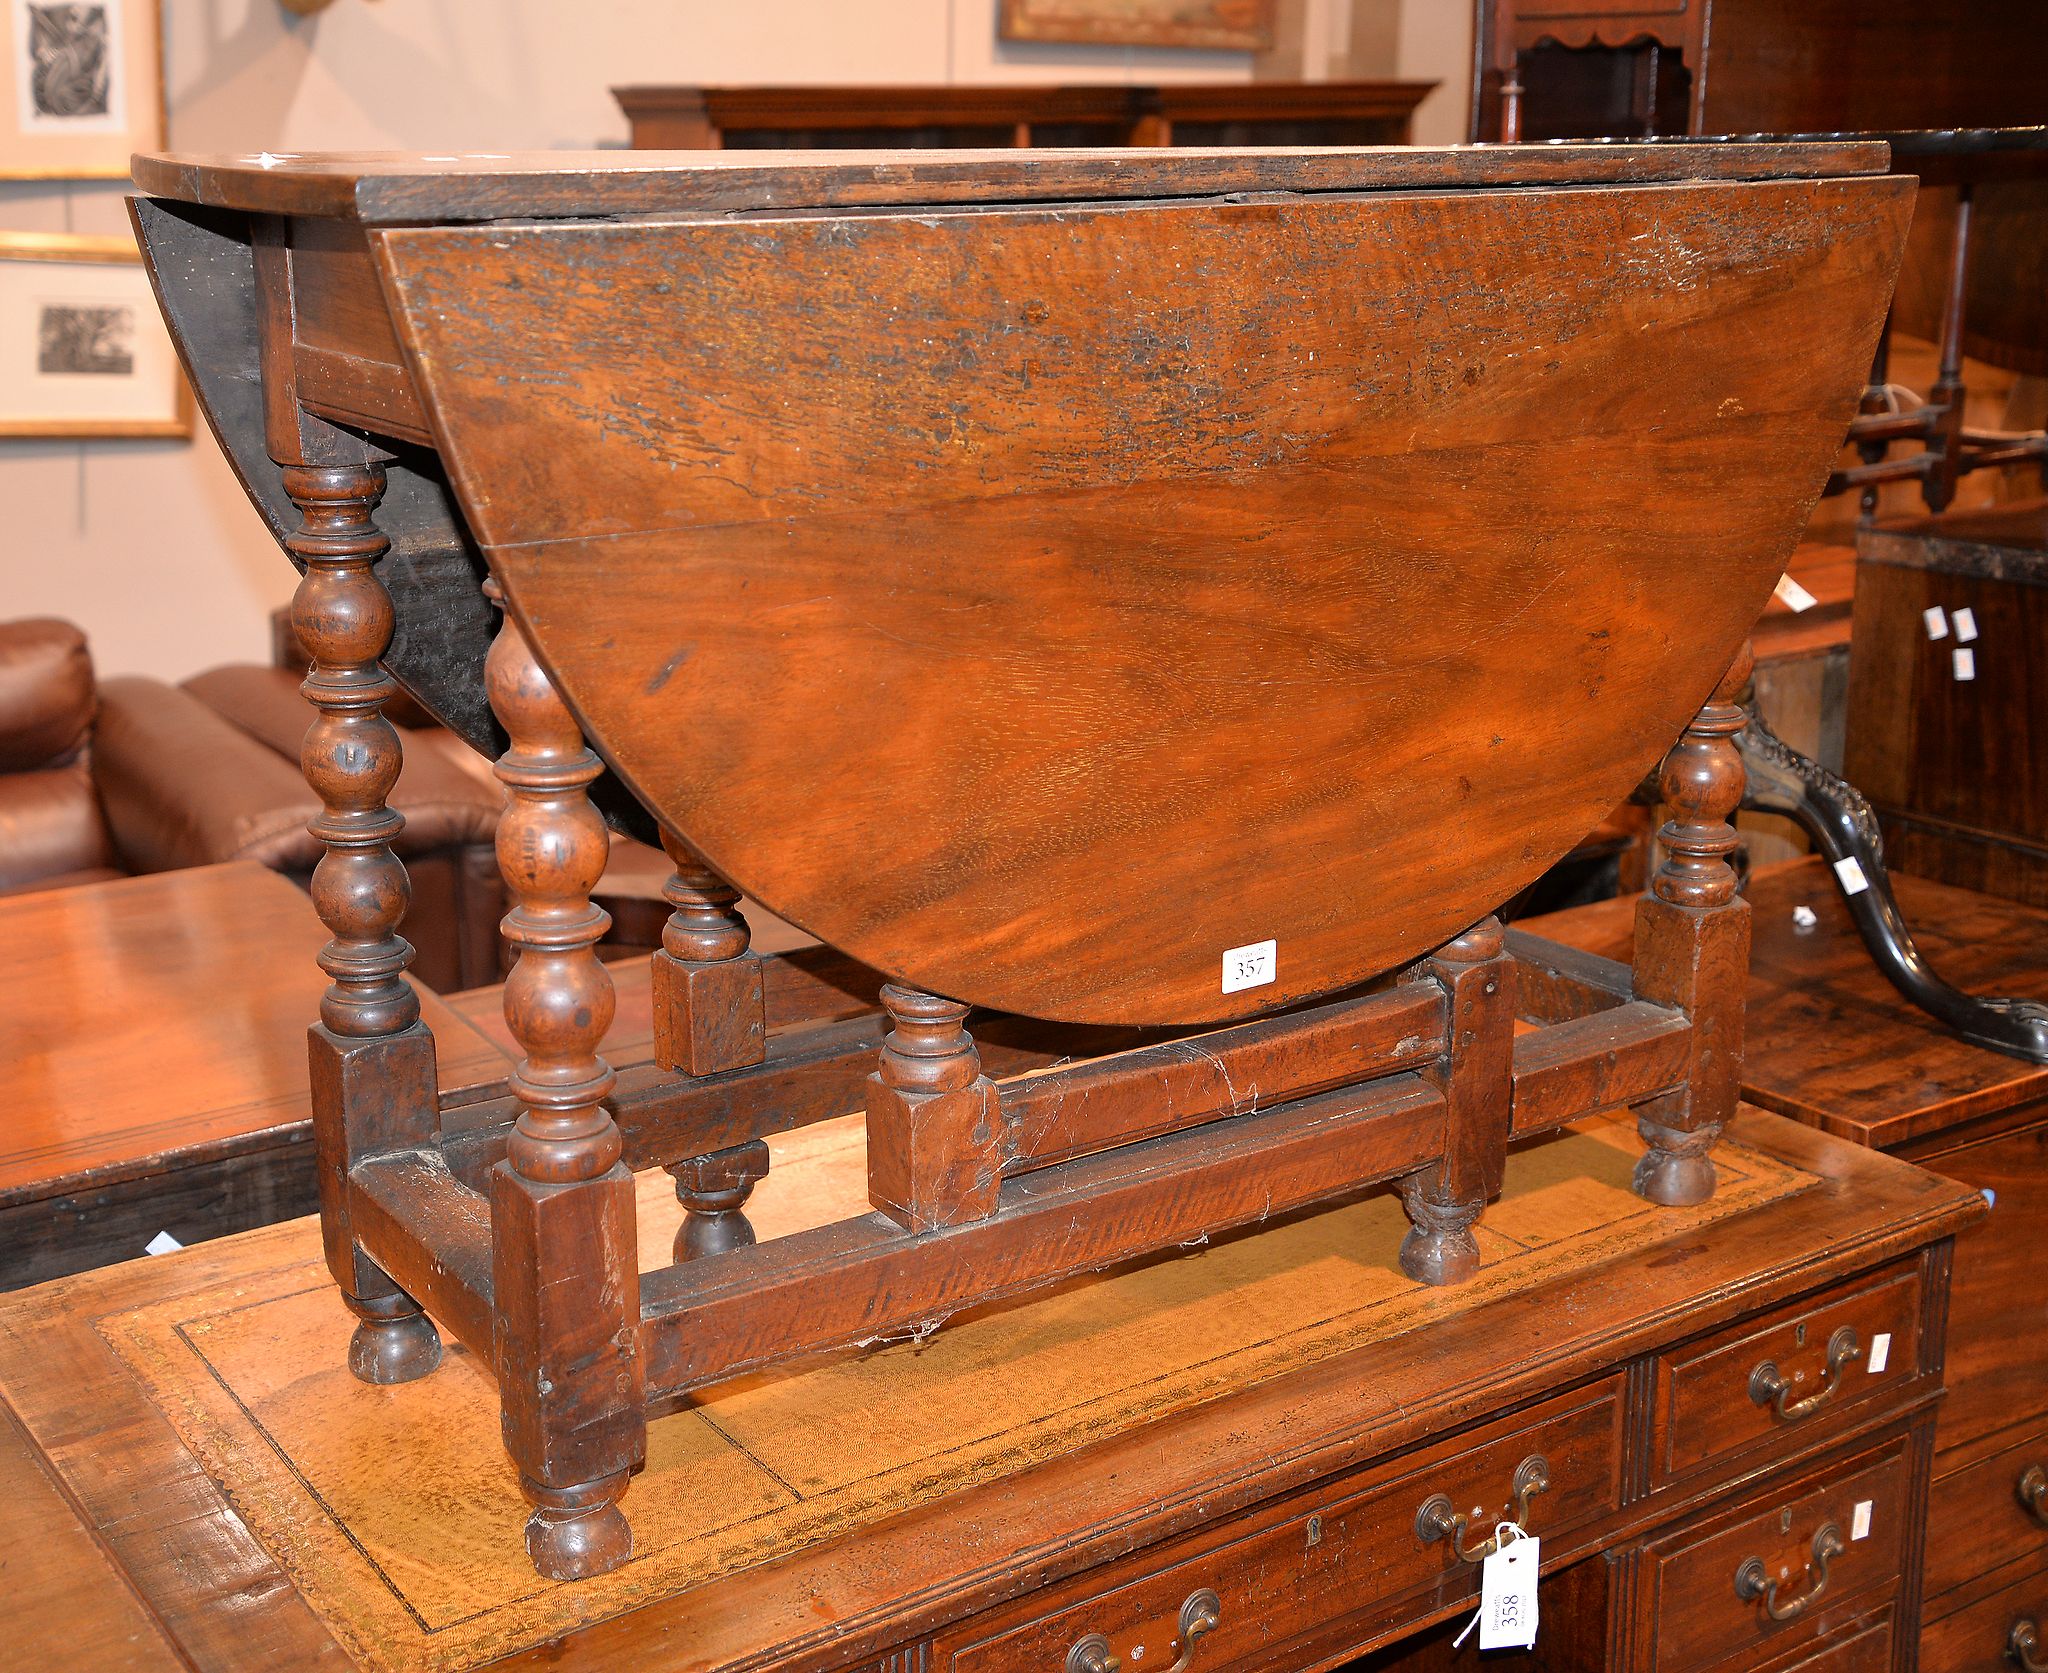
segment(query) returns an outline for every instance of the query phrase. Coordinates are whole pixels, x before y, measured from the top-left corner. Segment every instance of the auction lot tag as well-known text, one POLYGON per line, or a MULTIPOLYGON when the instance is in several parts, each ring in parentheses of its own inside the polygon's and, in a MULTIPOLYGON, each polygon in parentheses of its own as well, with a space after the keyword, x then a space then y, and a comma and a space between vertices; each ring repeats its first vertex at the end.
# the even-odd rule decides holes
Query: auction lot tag
POLYGON ((1459 1647, 1475 1623, 1479 1628, 1479 1649, 1528 1648, 1534 1645, 1538 1624, 1537 1590, 1540 1567, 1540 1539, 1523 1533, 1515 1523, 1503 1523, 1495 1530, 1499 1546, 1483 1560, 1479 1611, 1453 1644, 1459 1647))

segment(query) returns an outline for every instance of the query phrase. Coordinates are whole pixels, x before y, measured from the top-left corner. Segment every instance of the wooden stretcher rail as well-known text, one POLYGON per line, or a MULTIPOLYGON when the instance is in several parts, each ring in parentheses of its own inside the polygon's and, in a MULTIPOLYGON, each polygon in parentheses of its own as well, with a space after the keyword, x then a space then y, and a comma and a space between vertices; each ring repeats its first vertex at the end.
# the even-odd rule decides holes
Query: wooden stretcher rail
MULTIPOLYGON (((999 1086, 1005 1131, 1003 1172, 1015 1175, 1100 1150, 1422 1066, 1443 1053, 1447 1039, 1443 991, 1434 983, 1408 983, 1357 1004, 1349 1001, 1177 1040, 1086 1062, 1029 1071, 999 1086)), ((986 1064, 986 1033, 978 1035, 986 1064)))
POLYGON ((1637 1103, 1683 1084, 1690 1060, 1691 1022, 1682 1012, 1638 1000, 1557 1023, 1518 1037, 1514 1048, 1513 1097, 1510 1136, 1519 1137, 1605 1110, 1637 1103))
POLYGON ((356 1235, 396 1283, 431 1311, 463 1344, 487 1360, 493 1353, 491 1216, 488 1198, 457 1180, 442 1157, 430 1150, 407 1150, 361 1160, 350 1170, 351 1210, 356 1235))
POLYGON ((1509 927, 1505 936, 1507 951, 1517 960, 1518 1014, 1527 1022, 1560 1023, 1625 1004, 1634 998, 1633 972, 1628 965, 1509 927))
POLYGON ((1440 1150, 1446 1101, 1416 1075, 1402 1075, 1274 1108, 1271 1112, 1153 1139, 1006 1181, 994 1217, 915 1237, 875 1214, 643 1276, 640 1348, 650 1400, 667 1399, 728 1376, 815 1353, 934 1327, 956 1311, 1357 1192, 1413 1167, 1417 1156, 1440 1150))

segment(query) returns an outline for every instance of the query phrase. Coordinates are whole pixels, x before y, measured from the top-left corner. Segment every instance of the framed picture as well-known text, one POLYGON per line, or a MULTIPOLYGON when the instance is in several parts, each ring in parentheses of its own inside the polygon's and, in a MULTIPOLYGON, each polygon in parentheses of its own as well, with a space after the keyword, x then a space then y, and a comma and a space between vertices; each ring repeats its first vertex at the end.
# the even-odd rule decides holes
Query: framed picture
POLYGON ((190 437, 193 413, 188 389, 135 244, 128 237, 57 234, 0 233, 0 437, 190 437))
POLYGON ((126 178, 132 152, 162 148, 164 132, 163 86, 161 68, 161 0, 0 0, 7 12, 4 29, 9 66, 0 80, 0 178, 126 178))
POLYGON ((1018 41, 1111 44, 1265 51, 1274 45, 1276 0, 1003 0, 1000 21, 1002 38, 1018 41))

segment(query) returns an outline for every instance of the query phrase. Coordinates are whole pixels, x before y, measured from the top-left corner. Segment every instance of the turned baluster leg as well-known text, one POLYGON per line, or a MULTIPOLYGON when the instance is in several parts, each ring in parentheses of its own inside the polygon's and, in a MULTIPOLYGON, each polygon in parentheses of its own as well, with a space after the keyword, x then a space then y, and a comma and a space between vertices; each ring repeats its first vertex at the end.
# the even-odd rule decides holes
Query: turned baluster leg
POLYGON ((509 613, 486 661, 489 700, 510 741, 495 770, 510 793, 496 843, 511 906, 503 931, 519 956, 504 988, 506 1022, 526 1053, 510 1080, 523 1109, 491 1182, 496 1352, 504 1437, 534 1511, 527 1522, 526 1547, 539 1572, 556 1579, 582 1578, 614 1569, 632 1554, 632 1533, 617 1502, 645 1452, 644 1377, 637 1349, 639 1299, 632 1175, 622 1163, 623 1140, 604 1101, 617 1078, 597 1050, 615 1014, 612 981, 594 953, 611 920, 590 898, 609 851, 605 828, 585 793, 600 765, 509 613))
POLYGON ((881 1049, 878 1070, 868 1078, 866 1105, 870 1202, 909 1231, 922 1231, 988 1217, 996 1211, 1001 1169, 1001 1108, 992 1082, 982 1075, 978 1053, 964 1023, 968 1006, 890 982, 879 995, 892 1027, 881 1049))
POLYGON ((771 1159, 766 1145, 757 1139, 740 1145, 667 1165, 665 1170, 674 1178, 677 1197, 687 1212, 673 1242, 673 1260, 678 1263, 755 1245, 757 1237, 743 1210, 757 1183, 768 1174, 771 1159))
POLYGON ((1713 1196, 1716 1175, 1709 1155, 1739 1096, 1750 938, 1749 907, 1736 893, 1736 875, 1729 861, 1739 840, 1730 820, 1742 798, 1746 773, 1734 739, 1747 718, 1736 700, 1749 679, 1753 658, 1746 643, 1710 699, 1663 761, 1659 777, 1661 797, 1674 816, 1658 832, 1664 857, 1636 911, 1634 989, 1640 998, 1684 1010, 1692 1021, 1686 1086, 1640 1108, 1638 1126, 1649 1147, 1635 1170, 1634 1188, 1651 1201, 1670 1206, 1700 1203, 1713 1196))
POLYGON ((1480 1252, 1471 1228, 1501 1187, 1510 1116, 1515 1003, 1515 967, 1498 918, 1489 917, 1442 948, 1423 967, 1445 988, 1448 1015, 1447 1054, 1426 1073, 1446 1099, 1445 1157, 1407 1177, 1400 1188, 1411 1225, 1398 1254, 1402 1271, 1420 1282, 1439 1285, 1464 1282, 1477 1272, 1480 1252))
POLYGON ((410 900, 406 873, 390 844, 405 822, 386 802, 402 764, 399 739, 381 707, 397 688, 380 663, 395 626, 392 605, 373 567, 390 546, 373 520, 386 483, 381 465, 286 466, 282 482, 303 518, 285 544, 305 568, 292 605, 293 624, 312 661, 302 690, 317 712, 302 748, 302 770, 323 806, 309 828, 327 847, 312 876, 312 901, 332 937, 318 958, 331 980, 309 1039, 316 1156, 327 1262, 357 1323, 347 1355, 352 1372, 366 1382, 391 1385, 427 1374, 441 1357, 438 1334, 419 1306, 354 1244, 347 1172, 357 1157, 430 1139, 437 1116, 432 1040, 405 972, 413 950, 397 932, 410 900))
POLYGON ((674 909, 663 930, 663 948, 651 960, 656 1063, 666 1069, 700 1076, 763 1062, 766 1039, 764 984, 761 959, 749 951, 749 929, 737 906, 739 895, 680 839, 664 829, 663 846, 676 868, 663 893, 674 909))

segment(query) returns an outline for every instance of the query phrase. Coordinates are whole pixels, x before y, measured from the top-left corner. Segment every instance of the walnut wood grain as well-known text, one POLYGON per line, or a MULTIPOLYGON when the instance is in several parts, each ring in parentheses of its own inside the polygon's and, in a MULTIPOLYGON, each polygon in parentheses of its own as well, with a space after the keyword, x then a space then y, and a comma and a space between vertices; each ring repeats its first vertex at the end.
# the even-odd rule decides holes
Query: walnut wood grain
POLYGON ((569 700, 627 782, 732 883, 779 915, 910 984, 993 1008, 1095 1023, 1215 1021, 1348 986, 1438 945, 1536 876, 1616 803, 1706 693, 1771 588, 1858 387, 1899 233, 1903 182, 1838 182, 1313 200, 1290 209, 1229 204, 629 226, 382 230, 372 236, 457 484, 521 475, 529 491, 470 498, 473 526, 569 700), (1519 292, 1519 251, 1539 245, 1570 266, 1510 314, 1479 306, 1443 315, 1427 372, 1389 292, 1407 285, 1421 320, 1445 285, 1480 299, 1519 292), (1281 945, 1275 984, 1221 994, 1221 953, 1271 937, 1281 945), (716 299, 740 293, 807 324, 753 339, 716 299), (1270 282, 1339 255, 1353 281, 1293 297, 1270 282), (1106 260, 1128 294, 1116 312, 1066 310, 1106 260), (1610 471, 1649 495, 1626 526, 1595 509, 1610 471), (1475 662, 1493 670, 1574 670, 1534 702, 1475 662), (1434 863, 1447 820, 1459 831, 1455 886, 1434 863), (513 278, 531 326, 507 332, 499 298, 513 278), (1670 392, 1688 378, 1722 393, 1676 413, 1670 392), (1635 248, 1685 248, 1683 270, 1630 257, 1635 248), (1332 549, 1331 527, 1371 527, 1369 546, 1332 549), (981 554, 971 579, 946 567, 963 542, 981 554), (1756 354, 1785 308, 1785 353, 1756 354), (573 390, 553 370, 569 355, 586 368, 573 390), (1314 855, 1314 867, 1273 867, 1273 852, 1314 855), (608 441, 626 410, 635 444, 608 441))
POLYGON ((436 161, 418 157, 303 154, 267 160, 255 154, 137 155, 132 177, 146 195, 239 211, 387 223, 488 220, 529 214, 555 217, 834 206, 1205 195, 1249 191, 1316 191, 1480 185, 1549 185, 1626 180, 1760 179, 1882 172, 1889 156, 1882 144, 1830 141, 1787 146, 1767 143, 1428 152, 1399 147, 1301 153, 1045 150, 1020 158, 1017 151, 813 153, 513 153, 436 161))

